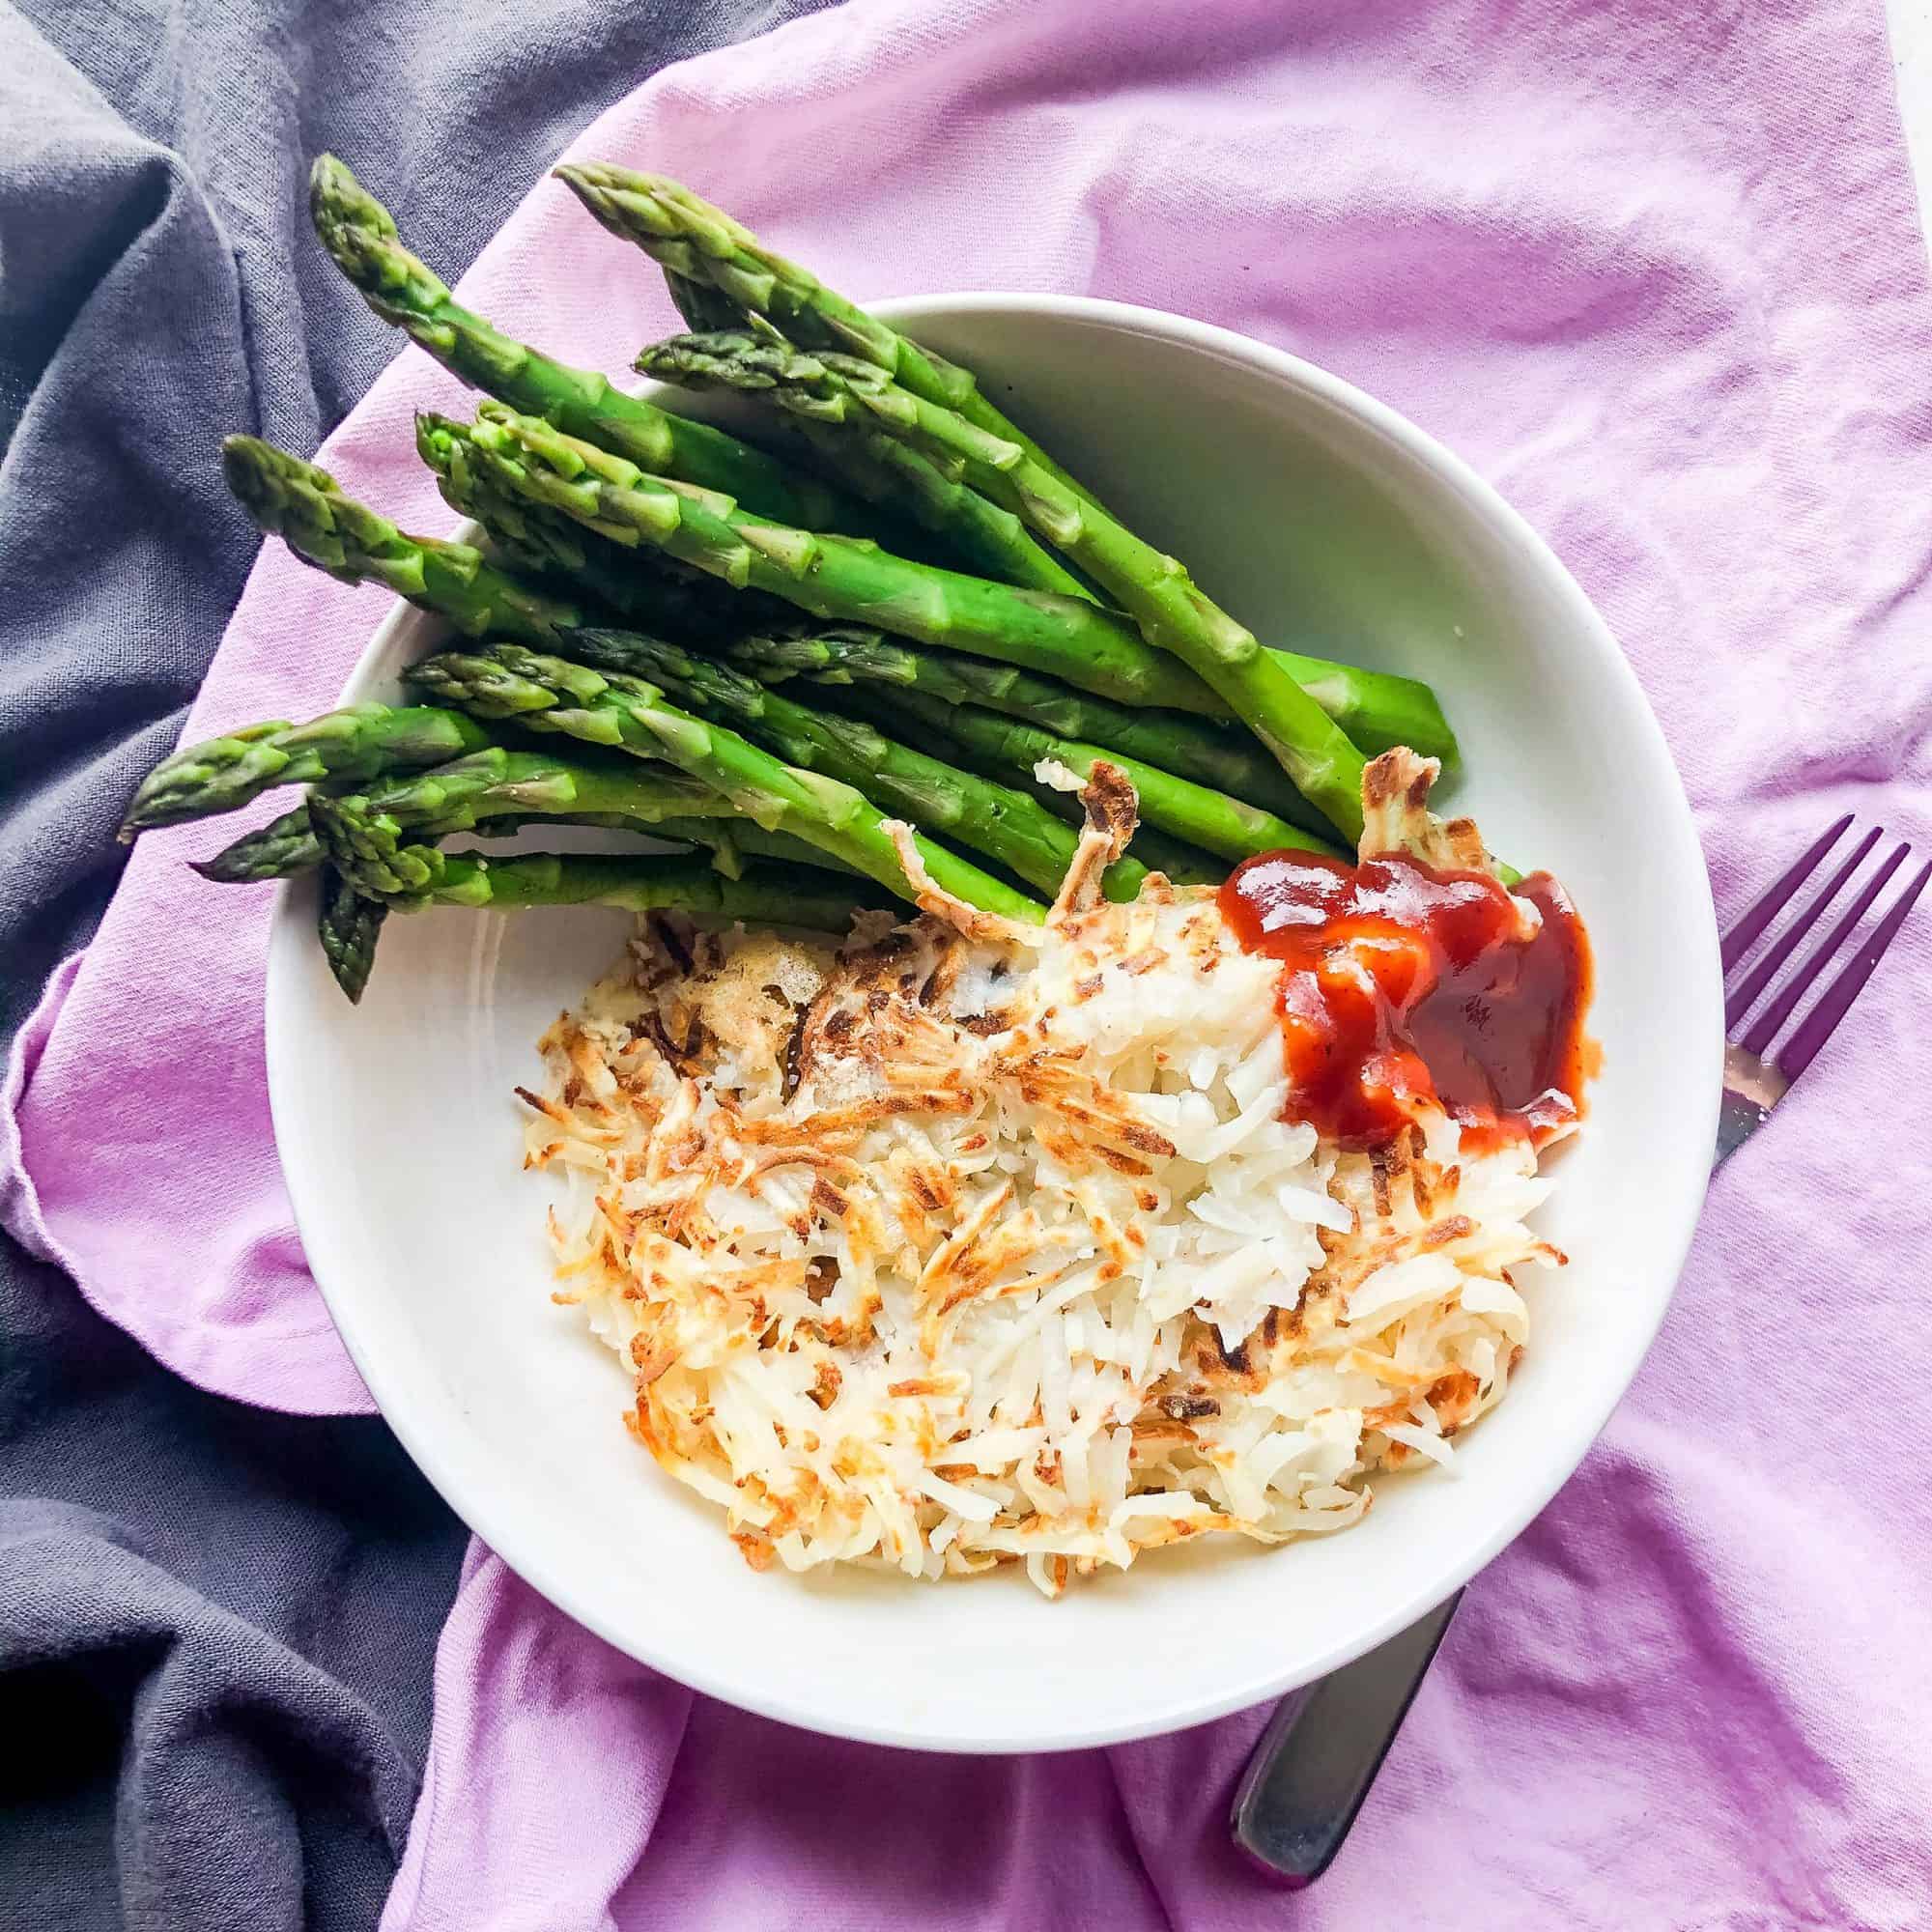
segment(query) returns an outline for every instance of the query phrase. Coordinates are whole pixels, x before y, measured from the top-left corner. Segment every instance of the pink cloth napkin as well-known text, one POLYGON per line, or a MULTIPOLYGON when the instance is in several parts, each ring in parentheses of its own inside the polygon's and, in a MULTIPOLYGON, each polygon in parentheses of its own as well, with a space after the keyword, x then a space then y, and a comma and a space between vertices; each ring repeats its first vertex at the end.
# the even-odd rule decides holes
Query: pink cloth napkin
MULTIPOLYGON (((1619 632, 1664 724, 1695 804, 1724 914, 1847 808, 1932 847, 1932 307, 1877 1, 1595 6, 1443 0, 1361 9, 1314 0, 1144 0, 1128 10, 1060 0, 865 0, 662 74, 604 117, 571 152, 657 166, 696 183, 856 295, 975 286, 1093 291, 1203 316, 1309 355, 1402 409, 1476 462, 1550 538, 1619 632)), ((1343 1859, 1316 1891, 1288 1902, 1237 1863, 1222 1833, 1229 1786, 1262 1714, 1151 1744, 1047 1760, 925 1759, 814 1740, 698 1698, 607 1650, 475 1548, 440 1649, 430 1778, 385 1923, 390 1932, 768 1926, 1606 1927, 1917 1926, 1932 1897, 1932 1671, 1924 1639, 1932 1522, 1918 1447, 1932 1314, 1929 927, 1917 920, 1790 1108, 1719 1179, 1673 1313, 1638 1383, 1575 1482, 1477 1584, 1343 1859)), ((180 1373, 238 1398, 301 1411, 367 1406, 302 1266, 269 1136, 258 1031, 267 893, 193 889, 179 863, 217 841, 206 827, 144 839, 93 948, 57 977, 12 1064, 0 1199, 11 1226, 180 1373)), ((616 369, 672 316, 650 270, 541 184, 463 285, 476 305, 575 358, 616 369)), ((270 548, 254 573, 187 729, 325 707, 386 600, 334 585, 270 548)), ((409 452, 408 414, 454 386, 413 351, 389 370, 323 453, 347 487, 434 530, 449 521, 409 452)))

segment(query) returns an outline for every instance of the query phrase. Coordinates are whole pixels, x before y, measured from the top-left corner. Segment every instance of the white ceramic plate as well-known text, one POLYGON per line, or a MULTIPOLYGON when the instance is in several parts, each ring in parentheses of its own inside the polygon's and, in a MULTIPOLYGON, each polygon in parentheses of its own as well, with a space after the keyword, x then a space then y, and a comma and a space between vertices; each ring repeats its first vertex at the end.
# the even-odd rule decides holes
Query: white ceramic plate
MULTIPOLYGON (((1148 310, 1074 298, 968 295, 882 304, 883 313, 980 371, 988 387, 1140 530, 1187 559, 1203 584, 1266 638, 1429 678, 1444 696, 1470 772, 1455 803, 1476 813, 1493 848, 1561 875, 1593 930, 1600 973, 1594 1026, 1606 1057, 1582 1142, 1561 1156, 1561 1184, 1542 1225, 1574 1265, 1532 1282, 1533 1343, 1505 1403, 1459 1446, 1459 1473, 1387 1480, 1358 1529, 1276 1549, 1195 1548, 1157 1553, 1046 1604, 1015 1574, 940 1587, 858 1572, 753 1575, 723 1533, 719 1514, 660 1474, 619 1423, 630 1393, 617 1360, 549 1298, 543 1182, 522 1174, 515 1083, 536 1077, 535 1037, 621 950, 627 917, 595 909, 508 918, 449 911, 389 921, 368 996, 353 1010, 331 983, 313 937, 312 886, 292 886, 277 910, 268 981, 268 1061, 276 1134, 306 1253, 354 1358, 396 1434, 455 1510, 531 1584, 611 1643, 719 1698, 821 1731, 895 1745, 987 1751, 1092 1746, 1189 1725, 1303 1684, 1358 1655, 1447 1596, 1522 1528, 1574 1469, 1635 1372, 1667 1304, 1704 1193, 1719 1092, 1720 988, 1711 899, 1686 800, 1656 724, 1610 634, 1557 560, 1491 489, 1412 425, 1319 369, 1227 332, 1148 310)), ((398 669, 438 640, 433 621, 401 606, 363 654, 343 701, 395 696, 398 669)))

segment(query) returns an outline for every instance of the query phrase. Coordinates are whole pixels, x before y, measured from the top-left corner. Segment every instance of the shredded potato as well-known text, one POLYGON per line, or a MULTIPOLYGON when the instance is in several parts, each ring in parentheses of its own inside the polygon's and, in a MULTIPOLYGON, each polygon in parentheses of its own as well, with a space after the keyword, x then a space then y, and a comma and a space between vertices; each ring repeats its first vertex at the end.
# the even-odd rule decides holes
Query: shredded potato
POLYGON ((960 917, 937 894, 904 925, 869 915, 843 947, 652 918, 620 966, 545 1035, 549 1092, 528 1099, 527 1163, 570 1178, 553 1219, 559 1301, 576 1304, 635 1376, 634 1434, 665 1470, 718 1504, 753 1567, 870 1559, 931 1579, 1019 1562, 1050 1597, 1100 1564, 1127 1567, 1140 1551, 1215 1532, 1272 1542, 1353 1524, 1371 1505, 1374 1471, 1451 1461, 1453 1438, 1501 1398, 1528 1328, 1514 1271, 1562 1259, 1524 1225, 1548 1189, 1526 1146, 1462 1159, 1453 1124, 1429 1111, 1386 1148, 1345 1153, 1290 1119, 1268 963, 1235 945, 1209 893, 1151 880, 1134 905, 1093 904, 1099 867, 1132 823, 1091 805, 1084 884, 1038 931, 960 917))

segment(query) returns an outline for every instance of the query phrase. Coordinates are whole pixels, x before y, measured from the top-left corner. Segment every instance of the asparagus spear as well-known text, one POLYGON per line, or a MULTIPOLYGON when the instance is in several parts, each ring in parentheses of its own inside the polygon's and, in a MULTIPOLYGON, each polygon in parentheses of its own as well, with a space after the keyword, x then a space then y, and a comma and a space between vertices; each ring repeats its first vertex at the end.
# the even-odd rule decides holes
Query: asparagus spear
POLYGON ((324 867, 318 914, 318 936, 332 976, 352 1004, 359 1003, 373 966, 374 951, 389 908, 361 895, 333 866, 324 867))
POLYGON ((1321 707, 1260 644, 1255 635, 1201 593, 1180 562, 1154 550, 1097 506, 1084 501, 1015 444, 1012 464, 990 472, 1011 485, 1009 505, 1071 556, 1137 620, 1148 642, 1173 653, 1210 685, 1270 751, 1297 788, 1353 846, 1363 828, 1361 782, 1367 760, 1321 707))
POLYGON ((1366 756, 1401 746, 1438 759, 1445 780, 1461 772, 1460 746, 1433 689, 1427 683, 1387 672, 1379 672, 1270 646, 1266 652, 1321 708, 1366 756))
POLYGON ((854 877, 866 876, 857 867, 782 830, 769 830, 746 816, 734 815, 712 818, 669 818, 650 826, 638 828, 655 838, 706 846, 711 852, 711 866, 730 877, 741 876, 748 859, 779 860, 789 866, 839 872, 854 877))
POLYGON ((504 492, 545 503, 623 543, 660 546, 735 584, 772 592, 824 619, 873 622, 921 641, 949 645, 1062 675, 1076 685, 1129 702, 1222 715, 1224 703, 1185 667, 1151 648, 1121 618, 1084 600, 1047 595, 910 562, 873 546, 784 527, 745 514, 727 499, 646 476, 634 466, 531 418, 485 403, 473 426, 427 417, 424 432, 432 440, 468 440, 475 462, 504 492))
POLYGON ((570 761, 546 750, 526 751, 493 747, 428 772, 394 777, 364 794, 372 808, 409 823, 435 826, 443 833, 470 829, 480 819, 509 813, 650 825, 668 819, 733 815, 731 804, 710 788, 675 772, 570 761))
MULTIPOLYGON (((485 748, 426 772, 375 774, 376 781, 357 795, 361 807, 422 838, 473 830, 485 823, 493 833, 512 829, 501 821, 544 819, 647 831, 664 821, 732 815, 730 802, 680 774, 570 761, 544 751, 525 751, 486 744, 485 748)), ((193 868, 217 883, 248 883, 303 870, 322 857, 313 842, 309 801, 193 868)), ((336 790, 358 774, 338 772, 336 790)), ((460 713, 448 713, 465 724, 474 728, 474 721, 460 713)))
MULTIPOLYGON (((483 748, 429 771, 405 772, 398 761, 363 767, 346 761, 330 772, 337 790, 373 777, 362 795, 369 807, 415 829, 419 836, 472 830, 482 823, 497 836, 537 818, 643 830, 671 817, 685 824, 705 813, 730 814, 729 803, 681 775, 572 763, 545 752, 520 751, 486 743, 483 748)), ((215 883, 251 883, 294 875, 322 862, 306 801, 191 868, 215 883)), ((476 722, 460 712, 431 712, 477 731, 476 722)), ((371 705, 356 710, 381 714, 384 708, 371 705)))
MULTIPOLYGON (((759 684, 733 668, 692 656, 678 647, 639 634, 591 629, 575 634, 568 646, 576 659, 645 677, 701 717, 728 723, 789 762, 856 787, 931 833, 947 836, 1000 864, 1052 898, 1074 858, 1078 835, 1030 794, 983 780, 903 745, 861 720, 817 712, 759 684)), ((1126 902, 1137 896, 1147 869, 1134 858, 1123 858, 1109 868, 1103 885, 1110 897, 1126 902)))
POLYGON ((784 626, 795 614, 781 600, 738 590, 661 551, 629 549, 590 530, 561 513, 500 489, 472 462, 468 441, 433 436, 418 422, 417 450, 437 476, 440 493, 450 507, 483 525, 494 546, 516 570, 537 577, 561 576, 583 595, 632 622, 708 641, 738 632, 748 623, 784 626))
MULTIPOLYGON (((709 818, 669 817, 655 821, 588 812, 517 813, 480 817, 472 829, 485 838, 506 837, 535 823, 583 825, 633 832, 665 841, 708 846, 712 864, 729 876, 738 876, 748 856, 764 857, 824 869, 852 870, 805 842, 735 816, 709 818)), ((191 862, 191 868, 213 883, 264 883, 297 875, 325 864, 327 854, 314 831, 306 797, 301 806, 259 832, 242 837, 207 861, 191 862)), ((389 817, 396 844, 421 841, 444 830, 435 824, 389 817)))
MULTIPOLYGON (((1024 717, 1063 735, 1109 745, 1278 811, 1312 828, 1325 825, 1271 758, 1241 735, 1183 714, 1126 707, 1018 668, 955 653, 917 649, 867 627, 843 625, 774 636, 755 631, 727 644, 725 655, 768 683, 802 674, 823 683, 850 682, 910 687, 1024 717)), ((1418 681, 1275 650, 1273 654, 1359 746, 1387 749, 1399 743, 1450 766, 1461 761, 1459 748, 1431 689, 1418 681)))
MULTIPOLYGON (((818 282, 809 271, 765 248, 748 229, 673 180, 595 162, 563 166, 555 171, 605 228, 642 248, 680 281, 712 286, 740 312, 766 318, 783 336, 803 348, 849 353, 889 373, 919 396, 962 412, 970 421, 1025 448, 1033 458, 1084 498, 1087 494, 980 393, 971 372, 923 348, 818 282)), ((701 327, 717 323, 720 305, 705 302, 701 327)))
POLYGON ((1276 757, 1294 784, 1352 844, 1362 832, 1361 781, 1365 758, 1247 630, 1204 595, 1179 562, 1148 545, 1098 504, 1077 492, 1023 442, 986 431, 951 406, 926 398, 864 357, 844 355, 801 355, 778 347, 760 360, 775 401, 813 419, 851 421, 865 414, 922 453, 960 467, 964 479, 1016 515, 1076 563, 1135 619, 1148 642, 1179 657, 1218 693, 1276 757))
POLYGON ((971 704, 954 704, 916 692, 899 691, 889 697, 875 691, 854 694, 847 701, 874 720, 890 716, 911 720, 960 750, 971 766, 985 773, 1030 777, 1042 761, 1054 761, 1085 780, 1097 760, 1108 760, 1122 770, 1135 786, 1144 822, 1234 863, 1268 850, 1293 849, 1334 854, 1334 842, 1263 810, 1105 747, 1063 738, 1030 723, 971 704))
MULTIPOLYGON (((836 404, 821 413, 789 400, 785 403, 812 449, 857 493, 886 507, 901 507, 925 528, 945 541, 964 567, 1004 582, 1064 595, 1092 597, 1090 588, 1041 547, 1019 520, 919 452, 873 426, 863 411, 848 411, 836 404)), ((634 366, 656 380, 696 390, 722 388, 757 395, 780 388, 781 399, 798 395, 789 365, 813 359, 747 330, 680 335, 643 350, 634 366)))
MULTIPOLYGON (((894 440, 882 434, 862 393, 838 372, 851 365, 841 357, 818 357, 747 330, 721 330, 664 341, 638 356, 639 370, 698 388, 739 388, 767 395, 792 414, 810 437, 851 435, 872 451, 894 440)), ((1458 768, 1462 756, 1435 696, 1424 683, 1289 651, 1270 651, 1277 662, 1364 752, 1385 752, 1398 744, 1440 761, 1446 774, 1458 768)), ((950 489, 985 507, 985 514, 1009 519, 967 481, 948 481, 950 489)), ((996 558, 975 558, 974 568, 1019 584, 1031 580, 1004 569, 996 558)), ((859 368, 865 392, 888 397, 894 389, 869 369, 859 368)), ((900 454, 937 473, 940 468, 908 442, 899 442, 900 454)), ((1061 569, 1061 582, 1044 586, 1091 594, 1079 579, 1061 569)), ((965 469, 962 451, 949 453, 948 477, 965 469)), ((981 436, 971 432, 963 438, 966 453, 984 447, 981 436)), ((913 425, 946 413, 914 407, 913 425)), ((1292 810, 1276 803, 1274 809, 1293 818, 1292 810)))
POLYGON ((584 765, 547 753, 494 749, 434 771, 387 781, 360 794, 307 808, 312 828, 319 817, 336 826, 338 844, 355 833, 355 849, 367 867, 389 861, 402 847, 465 830, 496 831, 540 819, 614 828, 715 848, 714 864, 735 877, 747 853, 757 853, 798 865, 824 867, 835 863, 800 839, 745 822, 728 798, 680 774, 584 765))
POLYGON ((232 810, 275 785, 323 781, 358 782, 390 771, 438 765, 491 745, 491 734, 466 714, 446 709, 364 703, 334 711, 300 725, 279 720, 259 724, 177 751, 156 767, 137 789, 121 831, 124 841, 144 830, 232 810))
POLYGON ((1246 737, 1180 713, 1131 709, 1013 667, 950 653, 918 649, 872 630, 849 625, 781 638, 754 633, 724 647, 727 660, 771 685, 801 676, 819 686, 857 686, 882 693, 912 690, 952 704, 974 704, 1018 718, 1063 738, 1086 741, 1154 765, 1272 810, 1309 830, 1325 828, 1325 821, 1302 799, 1271 757, 1246 737))
MULTIPOLYGON (((190 868, 210 882, 227 884, 260 883, 294 876, 325 864, 325 855, 310 823, 306 797, 301 804, 263 827, 230 843, 209 860, 190 862, 190 868)), ((325 881, 325 914, 329 883, 325 881)))
MULTIPOLYGON (((258 884, 278 881, 327 866, 327 854, 312 826, 306 795, 300 805, 261 829, 238 838, 207 860, 189 862, 191 869, 210 882, 221 884, 258 884)), ((531 821, 524 815, 483 820, 484 836, 506 836, 531 821)), ((431 837, 431 827, 416 827, 417 837, 431 837)), ((580 822, 566 817, 563 822, 580 822)))
POLYGON ((315 161, 310 180, 311 219, 325 246, 378 317, 400 327, 461 380, 661 473, 729 493, 759 513, 813 528, 848 526, 853 508, 817 480, 793 471, 777 459, 712 426, 688 421, 612 387, 604 375, 564 365, 500 333, 486 320, 455 302, 443 282, 400 243, 393 218, 335 156, 325 153, 315 161))
MULTIPOLYGON (((481 654, 445 653, 421 662, 407 674, 412 682, 487 718, 514 718, 530 729, 554 731, 670 762, 731 800, 739 811, 766 829, 785 831, 865 873, 904 898, 914 895, 884 816, 858 789, 786 765, 726 728, 711 725, 669 704, 657 688, 641 679, 597 670, 504 644, 481 654)), ((932 882, 949 895, 988 912, 1036 923, 1045 916, 1042 906, 958 856, 915 835, 915 842, 932 882)))
POLYGON ((668 267, 664 270, 664 279, 674 304, 690 329, 699 331, 738 327, 742 319, 735 303, 720 290, 709 283, 686 276, 668 267))
POLYGON ((437 904, 510 911, 540 906, 598 904, 639 912, 676 911, 702 921, 770 924, 843 933, 860 904, 871 903, 865 887, 825 874, 800 875, 777 865, 752 867, 736 878, 720 873, 705 861, 679 855, 637 855, 435 853, 434 875, 416 890, 385 894, 382 908, 414 912, 437 904))
POLYGON ((343 495, 327 471, 251 437, 233 436, 222 444, 224 472, 231 490, 260 527, 282 538, 298 557, 345 582, 379 582, 418 606, 443 616, 468 637, 497 634, 538 645, 551 643, 561 631, 584 621, 586 613, 577 603, 553 596, 495 567, 471 545, 407 534, 374 511, 343 495))

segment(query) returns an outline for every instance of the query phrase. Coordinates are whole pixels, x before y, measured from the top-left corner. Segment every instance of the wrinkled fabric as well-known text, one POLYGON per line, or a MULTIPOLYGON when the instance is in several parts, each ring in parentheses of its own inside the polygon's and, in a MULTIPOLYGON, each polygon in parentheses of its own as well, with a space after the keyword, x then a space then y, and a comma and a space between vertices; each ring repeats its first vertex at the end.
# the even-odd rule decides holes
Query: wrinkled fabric
MULTIPOLYGON (((399 1859, 416 1793, 417 1764, 397 1734, 398 1711, 377 1712, 328 1666, 369 1674, 355 1653, 370 1633, 303 1625, 318 1607, 353 1610, 372 1580, 385 1583, 384 1616, 411 1607, 400 1523, 340 1492, 280 1500, 260 1478, 226 1512, 239 1536, 218 1570, 233 1586, 231 1611, 178 1575, 179 1526, 159 1524, 145 1548, 124 1520, 49 1499, 0 1498, 0 1690, 14 1746, 0 1779, 0 1889, 10 1925, 367 1926, 399 1859), (298 1606, 273 1601, 297 1581, 314 1582, 315 1551, 277 1551, 271 1530, 293 1528, 312 1544, 334 1528, 327 1551, 363 1589, 341 1588, 298 1606), (372 1547, 356 1548, 357 1520, 374 1514, 372 1547), (314 1657, 271 1634, 280 1622, 314 1657), (118 1757, 111 1793, 98 1786, 118 1757)), ((347 1421, 304 1424, 311 1450, 345 1452, 357 1474, 380 1477, 403 1460, 393 1446, 347 1421)), ((436 1615, 448 1576, 442 1567, 416 1607, 436 1615)), ((414 1685, 400 1690, 419 1724, 424 1701, 414 1685)), ((262 1435, 266 1416, 250 1415, 236 1435, 262 1435)))
MULTIPOLYGON (((452 34, 449 10, 421 0, 362 0, 320 10, 290 1, 0 0, 0 1037, 8 1038, 99 916, 126 856, 111 835, 136 780, 172 744, 256 551, 257 535, 227 500, 213 456, 219 432, 246 428, 307 449, 391 355, 394 346, 309 239, 299 186, 312 149, 325 143, 384 157, 388 188, 426 250, 454 266, 470 258, 570 133, 666 61, 803 9, 755 1, 615 10, 582 0, 476 13, 452 34)), ((0 1234, 0 1926, 150 1932, 364 1932, 376 1922, 405 1838, 428 1740, 433 1647, 456 1583, 465 1532, 378 1420, 359 1414, 277 1415, 182 1381, 95 1310, 59 1269, 0 1234)), ((95 1044, 116 1086, 102 1120, 147 1080, 164 1097, 171 1053, 197 1050, 174 982, 139 966, 127 982, 155 1031, 111 1027, 95 1044)), ((184 1208, 192 1223, 103 1255, 112 1300, 150 1298, 162 1247, 191 1267, 224 1210, 219 1143, 184 1208)), ((149 1186, 144 1140, 78 1156, 87 1183, 129 1199, 149 1186)), ((14 1078, 38 1062, 51 1003, 14 1057, 14 1078)), ((228 1086, 249 1135, 260 1066, 228 1086)), ((173 1138, 192 1122, 162 1105, 144 1130, 173 1138)), ((274 1184, 272 1159, 244 1184, 274 1184)))
MULTIPOLYGON (((855 296, 971 287, 1087 291, 1197 314, 1312 357, 1402 410, 1478 465, 1548 537, 1618 631, 1685 772, 1724 917, 1842 810, 1932 843, 1932 663, 1922 584, 1932 564, 1932 304, 1877 8, 1839 0, 1601 7, 1435 0, 1372 9, 1246 0, 1095 9, 1065 0, 862 1, 646 82, 572 147, 692 181, 855 296)), ((1788 1108, 1719 1179, 1670 1319, 1630 1398, 1563 1495, 1475 1585, 1343 1858, 1314 1892, 1287 1902, 1227 1849, 1225 1804, 1260 1713, 1167 1740, 1049 1760, 914 1758, 804 1737, 690 1695, 599 1645, 475 1549, 439 1652, 432 1761, 387 1927, 1144 1926, 1904 1927, 1921 1922, 1932 1881, 1926 1617, 1932 1514, 1904 1439, 1928 1342, 1927 1139, 1909 1112, 1932 1078, 1921 1006, 1932 950, 1921 916, 1788 1108)), ((49 1000, 17 1104, 11 1217, 110 1314, 188 1377, 283 1408, 348 1406, 363 1397, 322 1324, 265 1141, 257 1022, 267 895, 233 894, 187 924, 174 868, 208 831, 144 839, 95 946, 49 1000), (90 1038, 106 1026, 164 1069, 101 1121, 90 1038), (139 1202, 109 1201, 84 1171, 104 1143, 111 1159, 138 1152, 158 1184, 139 1202), (211 1178, 168 1118, 184 1102, 221 1126, 229 1163, 211 1178), (198 1266, 171 1266, 185 1192, 197 1200, 198 1266), (181 990, 165 1026, 138 999, 143 967, 181 990), (117 1284, 134 1250, 156 1258, 139 1298, 117 1284)), ((466 299, 574 358, 614 369, 673 316, 652 272, 541 183, 463 283, 466 299)), ((198 732, 327 701, 384 607, 269 553, 260 560, 188 724, 198 732)), ((449 379, 408 353, 324 448, 345 486, 434 529, 449 521, 408 451, 410 411, 458 400, 449 379)))

